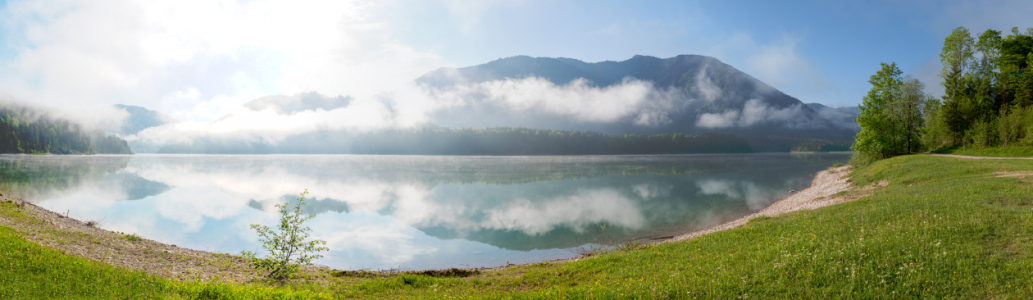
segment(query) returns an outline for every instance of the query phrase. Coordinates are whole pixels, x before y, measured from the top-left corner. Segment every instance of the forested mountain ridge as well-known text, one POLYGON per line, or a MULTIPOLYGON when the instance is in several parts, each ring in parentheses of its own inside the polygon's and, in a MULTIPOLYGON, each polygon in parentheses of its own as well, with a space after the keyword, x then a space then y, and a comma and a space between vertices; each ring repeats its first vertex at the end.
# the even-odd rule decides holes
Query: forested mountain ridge
POLYGON ((499 59, 485 64, 455 69, 441 68, 417 78, 416 82, 438 87, 457 84, 465 84, 507 79, 516 79, 534 76, 548 80, 557 85, 567 84, 576 79, 583 78, 596 86, 610 86, 622 83, 626 77, 651 82, 655 87, 684 89, 691 92, 706 88, 700 86, 702 80, 719 89, 723 94, 706 103, 698 112, 721 112, 725 109, 741 108, 744 103, 752 98, 761 98, 765 103, 778 107, 786 107, 803 103, 798 100, 713 57, 697 55, 684 55, 663 59, 650 56, 636 55, 630 59, 618 62, 608 61, 589 63, 577 59, 521 56, 499 59))
MULTIPOLYGON (((618 62, 608 61, 593 63, 567 58, 516 56, 464 68, 441 68, 417 78, 416 82, 433 90, 447 91, 467 89, 471 86, 539 78, 547 81, 560 88, 581 83, 603 90, 628 84, 629 80, 646 83, 664 97, 643 100, 640 111, 632 111, 622 118, 603 122, 587 121, 530 109, 515 112, 496 100, 472 100, 470 105, 438 111, 432 118, 437 125, 450 128, 485 127, 530 127, 560 130, 588 130, 611 134, 626 133, 648 134, 722 132, 743 136, 759 151, 786 151, 794 145, 757 146, 774 145, 760 139, 772 136, 843 141, 853 140, 857 126, 853 119, 838 113, 823 113, 763 82, 713 57, 697 55, 682 55, 666 58, 637 55, 627 60, 618 62), (640 121, 642 116, 653 116, 658 121, 643 125, 640 121)), ((595 101, 589 98, 589 106, 595 101)))
MULTIPOLYGON (((212 140, 196 140, 192 143, 173 144, 161 148, 157 153, 194 153, 217 154, 247 153, 258 154, 285 153, 327 154, 379 154, 402 155, 605 155, 628 154, 679 154, 702 153, 750 153, 755 152, 743 138, 734 135, 717 133, 699 134, 658 134, 654 135, 624 134, 611 135, 594 132, 562 131, 520 128, 456 129, 425 128, 414 130, 396 130, 358 134, 353 135, 344 143, 321 149, 298 147, 307 143, 294 140, 277 144, 262 144, 212 140)), ((314 135, 293 138, 327 141, 331 139, 314 135)))
POLYGON ((0 153, 57 154, 132 154, 130 148, 126 141, 113 135, 106 135, 102 129, 88 130, 78 123, 64 119, 56 118, 27 107, 5 104, 0 107, 0 153))

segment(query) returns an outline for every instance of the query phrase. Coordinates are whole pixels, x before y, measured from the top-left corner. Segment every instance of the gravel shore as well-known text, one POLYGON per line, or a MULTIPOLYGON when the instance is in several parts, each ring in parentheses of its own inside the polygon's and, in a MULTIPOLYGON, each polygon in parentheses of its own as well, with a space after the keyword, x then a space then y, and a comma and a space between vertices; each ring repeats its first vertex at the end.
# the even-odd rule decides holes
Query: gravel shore
POLYGON ((832 197, 838 193, 849 190, 853 185, 847 181, 851 166, 847 165, 822 171, 817 174, 808 188, 794 193, 787 197, 757 212, 738 219, 702 230, 677 236, 661 242, 670 242, 696 238, 710 233, 722 231, 738 227, 743 225, 755 218, 763 216, 773 217, 781 214, 804 209, 814 209, 826 206, 858 199, 859 195, 843 195, 832 197))
POLYGON ((246 261, 241 258, 229 255, 188 249, 162 243, 137 236, 101 229, 98 222, 76 220, 0 192, 0 201, 11 201, 23 207, 19 211, 29 217, 20 219, 14 218, 8 219, 0 215, 0 225, 12 228, 22 237, 65 254, 82 257, 106 263, 111 265, 149 273, 154 275, 182 280, 198 280, 207 281, 216 279, 220 281, 241 282, 259 278, 259 272, 249 267, 246 261))

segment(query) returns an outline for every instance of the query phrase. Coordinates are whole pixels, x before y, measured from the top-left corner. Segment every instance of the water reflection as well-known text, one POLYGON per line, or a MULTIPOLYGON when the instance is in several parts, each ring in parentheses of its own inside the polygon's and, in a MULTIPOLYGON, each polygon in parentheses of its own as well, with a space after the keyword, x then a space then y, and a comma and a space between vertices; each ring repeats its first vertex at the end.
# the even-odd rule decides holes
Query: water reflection
POLYGON ((714 225, 755 211, 809 183, 811 174, 849 157, 843 154, 753 154, 747 155, 503 157, 278 155, 264 156, 190 155, 84 156, 0 156, 0 184, 20 196, 56 211, 70 211, 73 217, 100 221, 104 228, 134 233, 180 246, 232 253, 260 248, 249 223, 275 223, 274 204, 293 200, 302 189, 308 189, 312 198, 304 211, 317 217, 311 223, 316 238, 326 239, 333 250, 320 262, 336 268, 356 269, 472 267, 531 262, 572 256, 568 248, 587 242, 606 243, 675 234, 714 225))

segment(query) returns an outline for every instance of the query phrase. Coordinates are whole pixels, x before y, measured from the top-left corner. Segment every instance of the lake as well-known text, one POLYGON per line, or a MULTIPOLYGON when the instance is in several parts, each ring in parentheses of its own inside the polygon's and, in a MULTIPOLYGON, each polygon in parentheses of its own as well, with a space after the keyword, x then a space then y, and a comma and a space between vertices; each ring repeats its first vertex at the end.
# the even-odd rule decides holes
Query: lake
POLYGON ((417 270, 456 267, 492 267, 574 257, 576 249, 681 234, 729 221, 761 209, 788 195, 790 190, 806 188, 816 172, 849 160, 850 154, 826 153, 796 154, 762 154, 655 155, 635 156, 378 156, 356 155, 156 155, 106 156, 0 155, 0 186, 27 201, 77 219, 99 221, 101 228, 128 233, 186 248, 236 254, 243 250, 262 250, 251 224, 273 225, 278 218, 274 205, 295 199, 305 188, 310 192, 304 212, 316 217, 307 223, 313 230, 313 237, 328 241, 329 250, 317 263, 339 269, 398 269, 417 270))

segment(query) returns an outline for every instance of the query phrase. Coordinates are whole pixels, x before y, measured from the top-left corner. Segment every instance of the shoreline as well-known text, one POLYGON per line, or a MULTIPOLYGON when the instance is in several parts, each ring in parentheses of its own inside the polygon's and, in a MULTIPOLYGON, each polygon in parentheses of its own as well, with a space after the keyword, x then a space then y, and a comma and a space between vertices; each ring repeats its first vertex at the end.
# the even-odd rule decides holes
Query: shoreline
POLYGON ((216 278, 220 281, 241 282, 260 278, 259 273, 247 266, 247 262, 242 258, 228 254, 189 249, 162 243, 133 234, 128 234, 99 228, 100 222, 92 220, 78 220, 57 212, 51 211, 24 200, 10 196, 4 192, 0 192, 0 203, 8 202, 21 207, 17 211, 25 216, 24 220, 15 215, 11 220, 0 214, 0 225, 12 228, 21 237, 64 254, 88 259, 114 266, 148 273, 154 275, 183 281, 198 280, 208 281, 216 278))
MULTIPOLYGON (((97 222, 77 220, 0 192, 0 201, 9 201, 28 209, 21 211, 32 219, 25 223, 6 219, 0 215, 0 226, 12 227, 24 238, 66 254, 85 258, 115 266, 181 280, 204 280, 217 279, 221 281, 242 282, 261 278, 260 271, 248 267, 246 261, 235 255, 189 249, 162 243, 137 236, 99 228, 97 222)), ((851 167, 848 165, 821 171, 816 174, 810 186, 775 202, 763 209, 745 216, 704 229, 673 236, 665 239, 651 240, 646 244, 657 244, 683 241, 742 226, 755 218, 763 216, 772 217, 798 210, 818 208, 854 200, 861 196, 849 196, 831 197, 838 193, 849 190, 852 186, 847 177, 851 167)), ((396 273, 400 270, 365 271, 336 270, 322 266, 304 267, 309 270, 325 269, 346 274, 351 272, 396 273)), ((501 270, 511 267, 540 263, 511 264, 494 267, 471 268, 468 270, 501 270)), ((562 263, 582 260, 593 256, 580 256, 571 258, 551 260, 547 263, 562 263)))
POLYGON ((782 214, 800 210, 810 210, 859 199, 859 196, 852 197, 846 196, 832 197, 838 193, 849 190, 853 185, 847 181, 851 166, 846 165, 836 168, 831 168, 818 172, 814 177, 809 187, 791 194, 758 211, 731 221, 725 222, 705 229, 679 235, 669 239, 656 241, 653 243, 665 243, 681 241, 697 238, 708 234, 732 229, 746 224, 751 220, 758 217, 774 217, 782 214))

